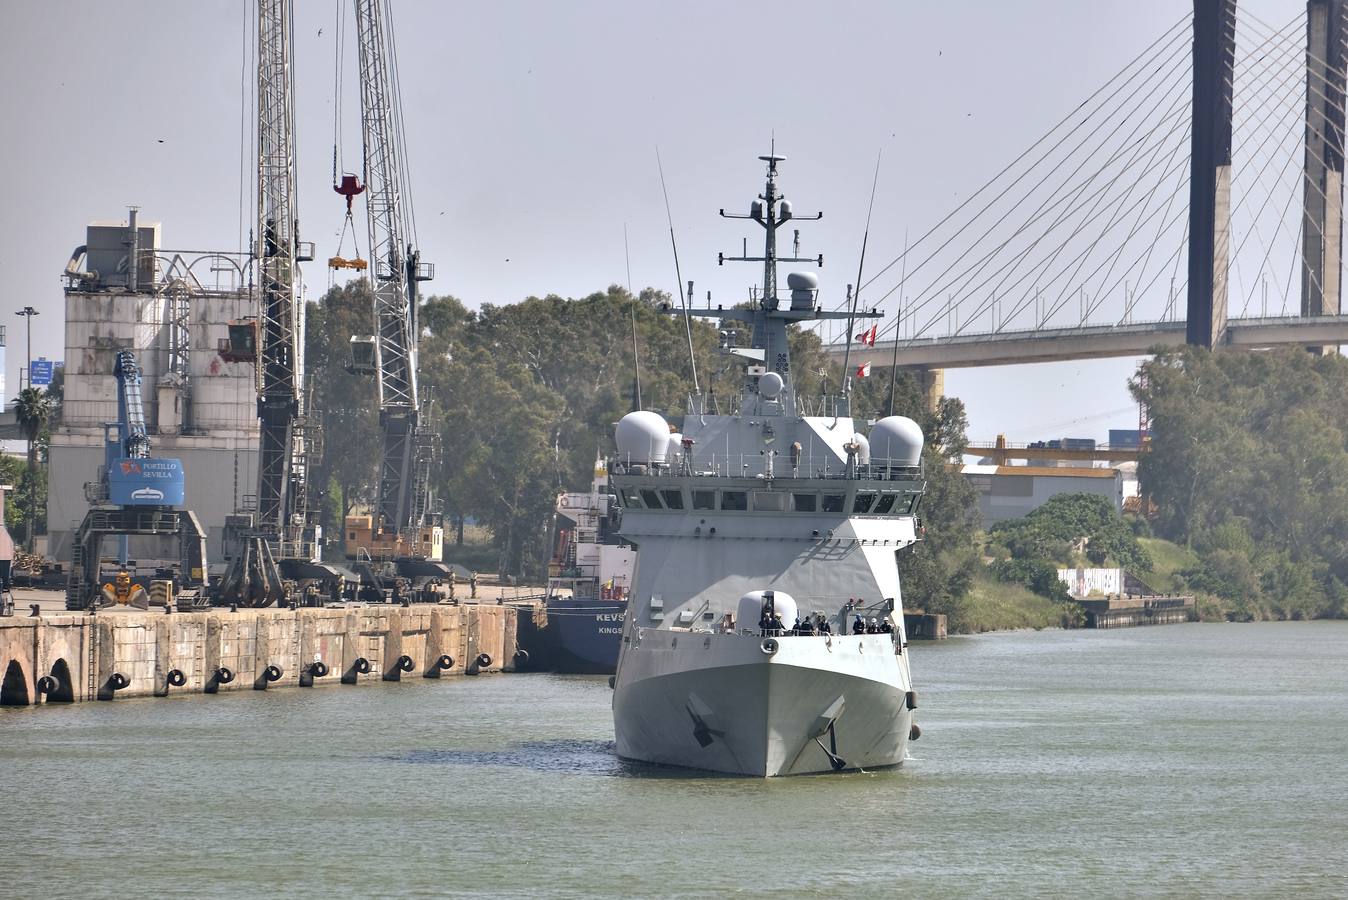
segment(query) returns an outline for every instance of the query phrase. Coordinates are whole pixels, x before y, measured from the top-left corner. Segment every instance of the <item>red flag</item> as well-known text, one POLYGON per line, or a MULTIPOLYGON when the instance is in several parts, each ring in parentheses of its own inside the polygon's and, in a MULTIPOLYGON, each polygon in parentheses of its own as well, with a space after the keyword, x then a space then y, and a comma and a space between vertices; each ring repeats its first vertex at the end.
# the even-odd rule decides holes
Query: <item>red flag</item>
POLYGON ((877 325, 872 325, 870 329, 864 331, 856 335, 855 340, 863 344, 874 346, 877 338, 877 325))
POLYGON ((869 361, 857 368, 856 377, 861 378, 869 377, 871 370, 871 364, 869 361))

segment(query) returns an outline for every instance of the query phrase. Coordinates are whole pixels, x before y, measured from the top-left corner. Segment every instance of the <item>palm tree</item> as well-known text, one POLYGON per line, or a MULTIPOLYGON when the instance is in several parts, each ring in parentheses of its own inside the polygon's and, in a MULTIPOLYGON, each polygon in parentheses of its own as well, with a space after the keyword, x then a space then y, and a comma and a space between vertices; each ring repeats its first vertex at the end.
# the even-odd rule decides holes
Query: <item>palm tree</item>
POLYGON ((48 425, 52 412, 52 401, 48 394, 31 386, 23 389, 13 401, 16 421, 18 426, 28 443, 27 458, 29 490, 27 541, 29 551, 33 553, 36 505, 35 495, 37 460, 37 439, 48 425))

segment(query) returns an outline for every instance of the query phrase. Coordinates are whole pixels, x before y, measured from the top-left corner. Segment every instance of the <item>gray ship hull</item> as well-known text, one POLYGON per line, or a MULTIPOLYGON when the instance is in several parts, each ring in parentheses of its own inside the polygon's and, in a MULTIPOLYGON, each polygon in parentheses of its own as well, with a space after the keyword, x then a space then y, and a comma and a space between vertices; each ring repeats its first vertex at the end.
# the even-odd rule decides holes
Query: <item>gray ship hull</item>
POLYGON ((763 639, 755 635, 719 635, 647 630, 639 646, 629 647, 623 662, 625 675, 614 695, 616 749, 620 756, 634 760, 741 775, 767 777, 899 765, 904 759, 913 716, 908 707, 907 667, 901 664, 889 635, 776 638, 778 649, 772 656, 762 651, 763 639))

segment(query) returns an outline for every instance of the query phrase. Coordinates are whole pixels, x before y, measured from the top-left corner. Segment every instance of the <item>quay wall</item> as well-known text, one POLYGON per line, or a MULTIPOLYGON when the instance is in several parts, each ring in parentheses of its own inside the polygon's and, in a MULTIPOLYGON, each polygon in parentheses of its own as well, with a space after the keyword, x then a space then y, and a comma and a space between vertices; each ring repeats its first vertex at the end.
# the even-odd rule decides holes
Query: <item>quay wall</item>
POLYGON ((1197 620, 1195 600, 1190 596, 1146 596, 1113 595, 1102 599, 1089 599, 1076 601, 1086 613, 1086 627, 1091 628, 1112 628, 1184 623, 1197 620))
POLYGON ((24 704, 325 685, 515 670, 519 662, 518 623, 521 615, 530 620, 537 612, 527 605, 429 605, 332 608, 210 610, 196 613, 127 612, 0 619, 0 704, 24 704), (436 663, 444 654, 454 659, 451 667, 441 670, 436 663), (487 665, 480 662, 482 653, 491 659, 487 665))

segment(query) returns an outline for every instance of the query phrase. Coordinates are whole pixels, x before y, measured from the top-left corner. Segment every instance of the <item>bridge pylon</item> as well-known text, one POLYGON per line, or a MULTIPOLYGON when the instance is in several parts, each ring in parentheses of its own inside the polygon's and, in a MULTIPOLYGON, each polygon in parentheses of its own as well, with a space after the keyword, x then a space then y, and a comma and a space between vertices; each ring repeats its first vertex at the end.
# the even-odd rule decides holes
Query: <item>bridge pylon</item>
POLYGON ((1194 0, 1192 139, 1188 252, 1187 343, 1212 348, 1225 342, 1227 325, 1227 282, 1230 247, 1232 108, 1234 73, 1236 0, 1194 0))
MULTIPOLYGON (((1307 18, 1305 151, 1303 197, 1301 315, 1306 316, 1340 315, 1341 311, 1341 281, 1345 106, 1345 41, 1348 37, 1348 11, 1343 0, 1307 0, 1307 18)), ((1313 353, 1333 353, 1337 348, 1332 345, 1307 347, 1313 353)))

